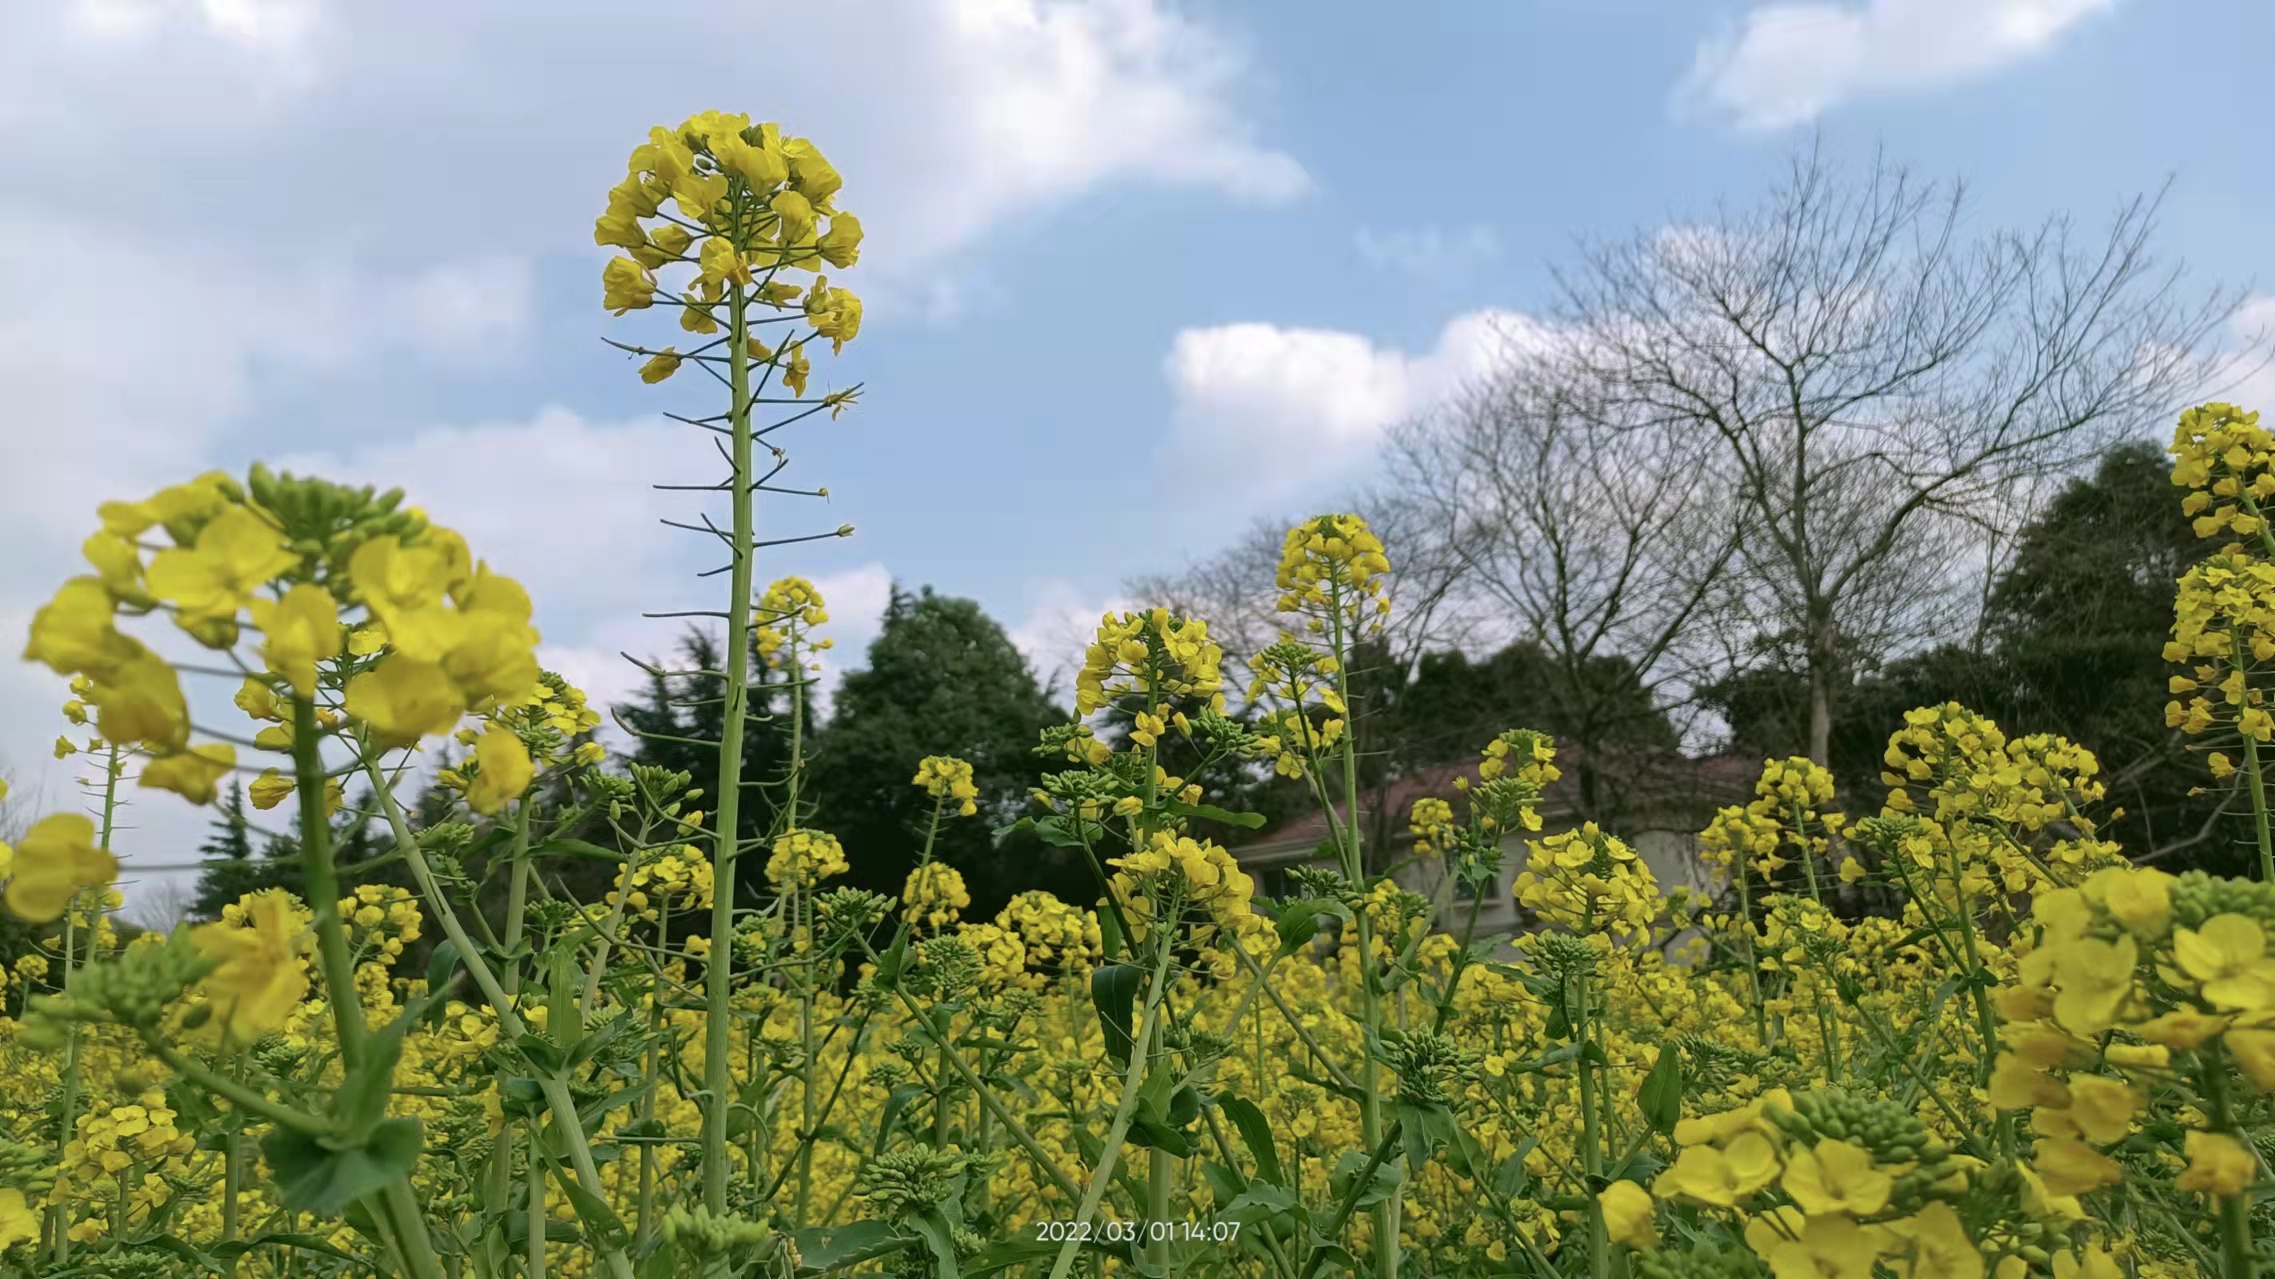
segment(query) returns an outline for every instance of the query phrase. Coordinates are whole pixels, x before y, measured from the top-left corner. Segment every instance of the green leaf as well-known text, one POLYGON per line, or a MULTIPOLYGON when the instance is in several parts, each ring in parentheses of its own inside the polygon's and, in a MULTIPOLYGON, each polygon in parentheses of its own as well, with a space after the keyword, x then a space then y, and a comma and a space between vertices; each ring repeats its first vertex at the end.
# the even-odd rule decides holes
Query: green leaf
POLYGON ((306 1234, 286 1232, 273 1232, 248 1239, 219 1244, 210 1249, 212 1257, 225 1262, 239 1258, 257 1249, 268 1247, 293 1249, 320 1254, 369 1268, 368 1264, 355 1255, 337 1247, 324 1238, 306 1234))
POLYGON ((1262 814, 1235 812, 1211 805, 1183 803, 1171 800, 1163 805, 1165 811, 1177 816, 1202 819, 1231 825, 1247 829, 1257 829, 1262 827, 1266 820, 1262 814))
POLYGON ((1201 1168, 1203 1177, 1210 1187, 1213 1201, 1219 1208, 1238 1199, 1247 1189, 1248 1179, 1236 1169, 1212 1160, 1202 1161, 1201 1168))
POLYGON ((1305 899, 1288 903, 1281 911, 1275 923, 1280 940, 1279 950, 1282 955, 1291 955, 1311 941, 1321 928, 1323 916, 1334 916, 1348 921, 1351 912, 1341 903, 1325 899, 1305 899))
POLYGON ((566 1064, 566 1053, 556 1042, 542 1033, 531 1031, 523 1034, 513 1042, 513 1046, 520 1051, 535 1069, 546 1074, 558 1074, 566 1064))
POLYGON ((963 1269, 966 1279, 972 1279, 1051 1258, 1061 1249, 1062 1243, 1040 1240, 1030 1226, 1013 1237, 999 1241, 969 1260, 963 1269))
MULTIPOLYGON (((1369 1184, 1358 1189, 1355 1207, 1362 1210, 1381 1204, 1396 1194, 1403 1181, 1397 1160, 1387 1160, 1376 1167, 1369 1184)), ((1338 1202, 1351 1195, 1359 1175, 1369 1162, 1370 1156, 1357 1151, 1347 1151, 1338 1162, 1330 1177, 1330 1193, 1338 1202)))
POLYGON ((399 1060, 408 1026, 404 1019, 399 1018, 382 1031, 366 1039, 363 1057, 349 1072, 333 1098, 333 1109, 339 1125, 339 1140, 358 1145, 370 1136, 386 1114, 396 1065, 399 1060))
POLYGON ((1169 1097, 1166 1115, 1168 1122, 1175 1127, 1184 1128, 1199 1118, 1202 1108, 1202 1100, 1197 1090, 1188 1084, 1178 1087, 1169 1097))
POLYGON ((1099 913, 1097 917, 1101 933, 1101 955, 1106 956, 1117 956, 1124 952, 1124 941, 1118 915, 1114 910, 1106 910, 1099 913))
POLYGON ((1515 1151, 1494 1170, 1494 1185, 1503 1198, 1511 1198, 1525 1190, 1532 1178, 1526 1163, 1526 1158, 1538 1144, 1533 1138, 1527 1137, 1519 1143, 1515 1151))
POLYGON ((665 1241, 635 1264, 635 1279, 678 1279, 682 1272, 676 1244, 665 1241))
POLYGON ((1662 1044, 1653 1068, 1639 1087, 1638 1098, 1640 1111, 1652 1128, 1663 1135, 1671 1135, 1681 1116, 1681 1106, 1685 1083, 1683 1062, 1678 1048, 1672 1043, 1662 1044))
POLYGON ((498 1085, 502 1110, 508 1117, 522 1118, 543 1113, 548 1106, 540 1081, 522 1076, 500 1076, 498 1085))
POLYGON ((1255 1161, 1257 1178, 1274 1185, 1286 1185, 1276 1146, 1276 1139, 1267 1119, 1257 1104, 1241 1097, 1228 1095, 1219 1100, 1219 1106, 1232 1122, 1255 1161))
POLYGON ((1060 848, 1080 850, 1089 846, 1075 818, 1063 814, 1037 820, 1023 819, 1005 828, 1004 833, 1026 830, 1035 834, 1045 842, 1060 848))
POLYGON ((897 1251, 905 1245, 906 1239, 892 1223, 876 1220, 862 1220, 827 1229, 800 1230, 793 1236, 801 1259, 800 1274, 815 1275, 845 1269, 897 1251))
POLYGON ((596 1240, 612 1247, 623 1248, 629 1241, 629 1231, 607 1202, 584 1188, 574 1176, 563 1175, 555 1178, 555 1183, 565 1194, 579 1218, 583 1221, 596 1240))
POLYGON ((1396 1107, 1399 1123, 1399 1133, 1405 1161, 1409 1171, 1418 1174, 1429 1161, 1437 1147, 1431 1126, 1424 1121, 1420 1112, 1422 1108, 1411 1102, 1401 1100, 1396 1107))
MULTIPOLYGON (((459 953, 455 943, 447 939, 439 943, 430 958, 426 973, 426 989, 431 993, 439 994, 445 990, 459 966, 459 953)), ((423 1013, 423 1020, 430 1029, 439 1027, 447 1013, 448 1001, 437 998, 430 1001, 423 1013)))
POLYGON ((1095 970, 1092 977, 1092 999, 1102 1022, 1106 1050, 1117 1064, 1128 1067, 1134 1045, 1133 1008, 1139 990, 1145 979, 1145 971, 1135 965, 1116 963, 1095 970))
POLYGON ((421 1123, 415 1118, 399 1118, 379 1122, 365 1142, 338 1149, 319 1139, 285 1129, 273 1129, 260 1144, 275 1178, 280 1201, 286 1208, 326 1215, 340 1215, 350 1204, 413 1170, 422 1151, 421 1123))
POLYGON ((926 1086, 911 1083, 894 1088, 889 1095, 876 1131, 873 1154, 882 1154, 903 1113, 912 1102, 926 1093, 926 1086))
POLYGON ((904 932, 896 940, 892 946, 880 954, 874 978, 879 989, 889 991, 896 989, 906 967, 909 948, 908 937, 904 932))
POLYGON ((139 1246, 167 1252, 208 1273, 219 1275, 227 1273, 226 1269, 212 1256, 173 1236, 162 1234, 137 1241, 139 1246))
POLYGON ((960 1279, 960 1271, 954 1246, 952 1229, 936 1207, 924 1211, 904 1214, 902 1224, 919 1234, 934 1256, 936 1279, 960 1279))

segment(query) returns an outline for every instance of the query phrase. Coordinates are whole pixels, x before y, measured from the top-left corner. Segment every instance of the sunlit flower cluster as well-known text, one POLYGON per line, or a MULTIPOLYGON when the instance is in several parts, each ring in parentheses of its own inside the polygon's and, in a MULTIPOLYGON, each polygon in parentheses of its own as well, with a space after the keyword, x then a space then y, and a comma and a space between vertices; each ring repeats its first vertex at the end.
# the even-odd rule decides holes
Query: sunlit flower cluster
MULTIPOLYGON (((1102 617, 1076 679, 1076 717, 1086 717, 1116 699, 1134 696, 1144 699, 1149 713, 1176 699, 1203 699, 1214 709, 1222 711, 1221 649, 1209 636, 1206 622, 1174 616, 1164 607, 1143 612, 1107 613, 1102 617)), ((1162 731, 1157 723, 1150 731, 1162 731)))
POLYGON ((967 761, 947 756, 928 756, 920 761, 913 783, 944 805, 953 805, 958 816, 976 815, 978 793, 972 765, 967 761))
POLYGON ((1291 528, 1285 539, 1277 572, 1280 612, 1307 614, 1307 625, 1316 635, 1333 623, 1355 632, 1376 623, 1391 610, 1387 583, 1392 568, 1383 545, 1361 516, 1346 514, 1324 514, 1291 528))

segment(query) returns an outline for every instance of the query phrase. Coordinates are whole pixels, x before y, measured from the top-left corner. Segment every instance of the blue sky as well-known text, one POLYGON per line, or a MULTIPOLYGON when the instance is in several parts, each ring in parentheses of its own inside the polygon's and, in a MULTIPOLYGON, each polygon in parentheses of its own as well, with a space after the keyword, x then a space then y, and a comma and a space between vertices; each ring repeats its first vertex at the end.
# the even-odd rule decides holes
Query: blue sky
MULTIPOLYGON (((1578 239, 1650 230, 1760 195, 1805 138, 1852 163, 1879 149, 1928 176, 1969 178, 1983 228, 2070 212, 2090 228, 2131 195, 2173 178, 2161 243, 2208 281, 2275 282, 2275 158, 2261 69, 2275 51, 2275 10, 2243 0, 1828 0, 1816 4, 1591 0, 1411 5, 1143 0, 868 0, 858 5, 557 3, 541 21, 508 0, 57 0, 0 13, 0 392, 0 626, 16 632, 74 561, 97 502, 260 457, 403 487, 535 592, 550 661, 603 691, 625 681, 616 648, 655 649, 670 633, 633 613, 695 603, 695 548, 652 523, 668 506, 642 484, 711 477, 707 446, 653 416, 700 402, 691 380, 646 388, 606 348, 590 219, 645 128, 712 106, 780 120, 830 153, 871 236, 850 283, 870 300, 863 336, 816 379, 868 384, 864 406, 793 441, 795 477, 832 489, 830 505, 769 512, 776 534, 856 523, 858 536, 774 561, 830 591, 853 662, 891 580, 979 598, 1048 669, 1129 576, 1209 552, 1260 516, 1301 512, 1364 473, 1372 441, 1476 366, 1488 317, 1539 313, 1578 239)), ((38 669, 0 667, 0 758, 37 777, 61 687, 38 669)))

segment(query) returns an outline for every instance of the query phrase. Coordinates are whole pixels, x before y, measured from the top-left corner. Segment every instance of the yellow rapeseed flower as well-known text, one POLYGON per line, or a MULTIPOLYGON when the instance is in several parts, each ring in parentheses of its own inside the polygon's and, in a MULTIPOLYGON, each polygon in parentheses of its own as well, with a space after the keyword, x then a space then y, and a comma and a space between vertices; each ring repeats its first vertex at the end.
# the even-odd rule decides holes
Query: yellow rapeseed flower
POLYGON ((474 761, 477 766, 467 791, 468 804, 478 813, 493 814, 526 792, 534 776, 534 767, 524 744, 514 732, 501 726, 492 726, 481 734, 475 745, 474 761))
POLYGON ((269 890, 244 899, 240 922, 222 921, 198 926, 190 934, 199 951, 217 964, 204 978, 199 989, 215 1008, 217 1024, 226 1041, 247 1045, 267 1033, 283 1028, 310 988, 304 955, 309 944, 307 918, 298 903, 282 890, 269 890))
POLYGON ((33 825, 16 843, 5 898, 9 909, 20 917, 39 924, 59 918, 73 897, 86 888, 108 884, 116 877, 118 865, 110 851, 95 845, 95 827, 90 818, 79 814, 66 813, 49 815, 33 825))

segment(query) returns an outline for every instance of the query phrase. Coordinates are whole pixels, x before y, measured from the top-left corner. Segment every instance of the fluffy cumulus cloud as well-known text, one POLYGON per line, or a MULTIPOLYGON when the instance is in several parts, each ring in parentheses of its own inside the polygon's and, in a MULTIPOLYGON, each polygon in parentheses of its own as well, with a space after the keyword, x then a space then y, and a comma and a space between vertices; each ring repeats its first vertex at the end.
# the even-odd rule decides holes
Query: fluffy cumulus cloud
MULTIPOLYGON (((0 6, 0 141, 13 161, 0 176, 0 456, 0 623, 19 636, 33 606, 71 572, 97 500, 145 493, 211 467, 242 470, 245 435, 274 430, 278 384, 295 386, 320 415, 291 423, 301 459, 343 476, 417 484, 416 498, 537 594, 549 656, 609 691, 617 648, 654 653, 671 639, 623 618, 695 586, 630 476, 664 479, 687 440, 655 422, 598 423, 562 410, 365 441, 340 438, 320 416, 325 388, 373 376, 477 378, 532 355, 523 339, 548 266, 598 270, 589 219, 642 129, 708 107, 747 108, 813 135, 852 180, 846 198, 870 229, 864 284, 920 318, 969 289, 975 248, 1097 187, 1123 183, 1175 184, 1236 201, 1290 200, 1309 188, 1301 164, 1262 141, 1250 123, 1255 70, 1240 47, 1161 0, 888 0, 852 10, 711 0, 680 7, 669 27, 597 0, 552 5, 539 23, 512 0, 408 0, 377 6, 326 0, 59 0, 0 6), (102 192, 58 214, 57 191, 102 192)), ((60 682, 11 662, 0 673, 0 759, 36 775, 53 735, 60 682)), ((889 580, 873 565, 840 580, 841 663, 864 646, 889 580)), ((716 468, 698 439, 688 468, 701 477, 716 468)))
POLYGON ((2114 7, 2118 0, 1776 0, 1751 7, 1733 28, 1701 44, 1677 102, 1758 129, 1777 129, 1807 123, 1844 100, 1930 89, 1988 75, 2045 51, 2086 20, 2114 7))
POLYGON ((1173 425, 1162 463, 1197 494, 1215 499, 1235 492, 1257 506, 1343 475, 1371 454, 1388 426, 1421 412, 1489 368, 1508 345, 1544 341, 1545 331, 1538 322, 1512 311, 1484 310, 1459 316, 1444 327, 1430 350, 1401 352, 1358 333, 1251 322, 1180 331, 1163 364, 1173 397, 1173 425))

